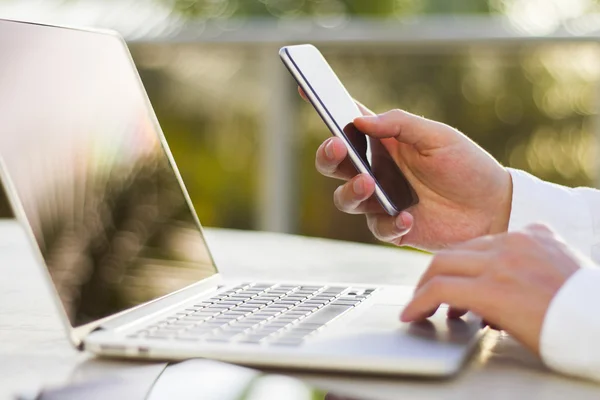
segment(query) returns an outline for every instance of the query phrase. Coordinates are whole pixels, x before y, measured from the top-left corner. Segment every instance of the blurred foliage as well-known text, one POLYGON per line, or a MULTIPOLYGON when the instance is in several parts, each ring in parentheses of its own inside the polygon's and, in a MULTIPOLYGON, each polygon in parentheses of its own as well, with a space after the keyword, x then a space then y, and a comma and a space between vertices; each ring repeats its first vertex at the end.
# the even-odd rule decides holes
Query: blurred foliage
MULTIPOLYGON (((530 171, 544 179, 571 186, 592 185, 596 177, 597 92, 600 75, 600 51, 596 44, 558 43, 527 45, 517 43, 507 46, 475 45, 427 48, 392 46, 384 48, 323 46, 322 50, 350 92, 377 112, 399 107, 449 124, 461 130, 506 165, 530 171)), ((247 229, 257 228, 256 213, 258 206, 260 135, 269 107, 262 54, 267 51, 277 58, 276 48, 268 49, 230 44, 155 44, 132 44, 132 53, 201 220, 205 225, 247 229)), ((164 0, 147 0, 169 9, 185 20, 222 20, 241 18, 319 18, 341 17, 344 21, 356 17, 387 19, 433 14, 505 14, 518 26, 542 33, 562 21, 600 11, 599 0, 164 0)), ((322 177, 314 171, 314 151, 329 133, 312 108, 298 98, 297 178, 298 233, 309 235, 373 242, 362 217, 345 215, 335 209, 330 198, 338 182, 322 177)))
POLYGON ((186 17, 208 19, 212 18, 223 19, 234 17, 267 17, 286 18, 335 15, 344 14, 350 16, 385 18, 425 14, 509 14, 513 12, 526 13, 531 12, 548 17, 564 15, 570 17, 598 11, 600 2, 596 0, 440 0, 155 0, 186 17))
MULTIPOLYGON (((327 47, 322 50, 348 89, 376 112, 398 107, 442 121, 460 129, 506 165, 527 170, 547 180, 568 185, 591 185, 595 176, 595 147, 591 116, 596 110, 595 92, 600 70, 600 53, 594 44, 557 44, 550 45, 500 47, 473 46, 418 51, 401 47, 380 51, 327 47)), ((260 54, 251 48, 232 45, 156 45, 134 45, 134 56, 201 220, 205 225, 255 229, 259 223, 255 219, 258 197, 259 138, 264 116, 269 106, 262 79, 260 54)), ((456 0, 450 1, 386 0, 376 1, 344 0, 161 0, 188 18, 270 17, 278 18, 338 15, 386 18, 421 14, 478 13, 509 12, 521 0, 456 0)), ((298 98, 297 184, 298 234, 373 242, 362 217, 341 214, 333 205, 330 196, 339 182, 324 178, 314 171, 314 151, 329 134, 312 108, 298 98)), ((587 1, 586 8, 596 7, 597 1, 587 1)), ((552 0, 558 8, 561 0, 552 0)))
MULTIPOLYGON (((594 44, 556 44, 502 48, 471 46, 453 51, 419 51, 397 48, 392 51, 322 47, 323 52, 349 90, 377 112, 398 107, 448 123, 464 132, 506 165, 527 170, 547 180, 569 185, 591 185, 594 177, 595 144, 592 129, 592 116, 596 110, 595 93, 599 77, 600 53, 594 44)), ((171 45, 136 45, 133 52, 152 101, 203 224, 240 228, 254 228, 258 224, 253 218, 257 200, 259 141, 262 119, 269 106, 262 82, 260 54, 243 46, 171 45)), ((373 241, 361 217, 344 215, 334 208, 330 196, 339 182, 322 177, 314 169, 314 151, 329 134, 313 109, 298 98, 298 190, 298 232, 302 234, 363 241, 373 241)))
POLYGON ((189 17, 214 18, 245 17, 279 17, 318 16, 341 13, 366 17, 385 17, 421 13, 441 14, 448 13, 488 13, 494 10, 488 2, 479 0, 356 0, 159 0, 164 4, 170 6, 177 12, 189 17))

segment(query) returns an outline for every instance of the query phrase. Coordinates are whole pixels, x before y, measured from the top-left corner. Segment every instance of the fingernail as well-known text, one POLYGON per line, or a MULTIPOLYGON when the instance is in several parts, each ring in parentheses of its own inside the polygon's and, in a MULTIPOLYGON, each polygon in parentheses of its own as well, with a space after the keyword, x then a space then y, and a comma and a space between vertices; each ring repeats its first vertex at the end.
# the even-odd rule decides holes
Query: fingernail
POLYGON ((365 192, 364 178, 359 178, 355 180, 353 184, 353 189, 356 195, 362 196, 365 192))
POLYGON ((411 321, 410 314, 406 312, 406 308, 401 314, 400 316, 400 320, 403 322, 409 322, 411 321))
POLYGON ((327 158, 329 159, 333 159, 334 157, 334 150, 333 141, 334 140, 330 139, 329 140, 325 147, 325 153, 327 158))
POLYGON ((365 116, 357 117, 365 121, 370 122, 374 122, 378 120, 378 115, 367 115, 369 116, 365 116))
POLYGON ((406 228, 406 226, 401 216, 398 216, 395 220, 395 224, 397 229, 400 231, 404 231, 406 228))

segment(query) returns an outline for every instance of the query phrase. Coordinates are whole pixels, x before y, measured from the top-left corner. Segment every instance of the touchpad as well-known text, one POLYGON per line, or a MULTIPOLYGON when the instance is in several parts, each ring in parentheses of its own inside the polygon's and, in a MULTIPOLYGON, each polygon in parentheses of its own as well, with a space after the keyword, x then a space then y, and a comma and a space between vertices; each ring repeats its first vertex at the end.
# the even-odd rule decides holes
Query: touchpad
POLYGON ((392 329, 400 327, 403 324, 400 320, 400 315, 405 306, 400 305, 380 304, 376 304, 365 308, 363 312, 358 313, 357 317, 350 322, 351 325, 357 327, 373 329, 392 329))
POLYGON ((351 326, 368 330, 385 330, 405 333, 411 337, 429 341, 459 343, 468 343, 471 339, 481 328, 481 319, 469 313, 464 319, 448 319, 446 316, 446 307, 441 308, 431 317, 425 320, 411 323, 404 323, 400 321, 399 317, 404 307, 399 305, 377 304, 367 308, 354 319, 350 322, 351 326))

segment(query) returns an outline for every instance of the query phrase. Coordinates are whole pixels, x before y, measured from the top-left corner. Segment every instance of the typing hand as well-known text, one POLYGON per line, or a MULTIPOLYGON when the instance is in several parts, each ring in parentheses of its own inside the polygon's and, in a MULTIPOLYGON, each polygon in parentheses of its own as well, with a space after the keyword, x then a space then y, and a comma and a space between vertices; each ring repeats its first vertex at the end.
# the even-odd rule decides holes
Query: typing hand
POLYGON ((550 302, 565 282, 583 265, 584 261, 546 227, 542 225, 531 225, 521 232, 486 236, 475 239, 437 253, 432 262, 417 286, 412 300, 402 312, 401 321, 408 322, 423 319, 432 315, 441 303, 447 304, 451 307, 448 313, 450 317, 459 317, 469 309, 497 328, 505 330, 531 350, 539 354, 539 342, 543 321, 550 302))

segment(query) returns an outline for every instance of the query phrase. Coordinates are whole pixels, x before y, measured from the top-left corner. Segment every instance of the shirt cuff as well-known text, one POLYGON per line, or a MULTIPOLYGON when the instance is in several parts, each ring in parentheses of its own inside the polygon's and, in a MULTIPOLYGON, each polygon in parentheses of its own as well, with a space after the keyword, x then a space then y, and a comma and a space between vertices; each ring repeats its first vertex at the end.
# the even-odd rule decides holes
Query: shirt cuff
POLYGON ((547 366, 562 373, 593 379, 600 380, 600 320, 597 316, 597 308, 600 303, 600 269, 594 268, 582 268, 570 277, 560 289, 551 302, 545 316, 540 339, 540 352, 542 359, 547 366))
POLYGON ((543 181, 523 171, 508 168, 512 178, 513 188, 511 211, 508 230, 513 231, 519 230, 532 223, 543 223, 549 226, 569 244, 587 256, 591 256, 591 242, 594 236, 593 227, 593 220, 589 205, 584 196, 575 189, 570 188, 543 181))

